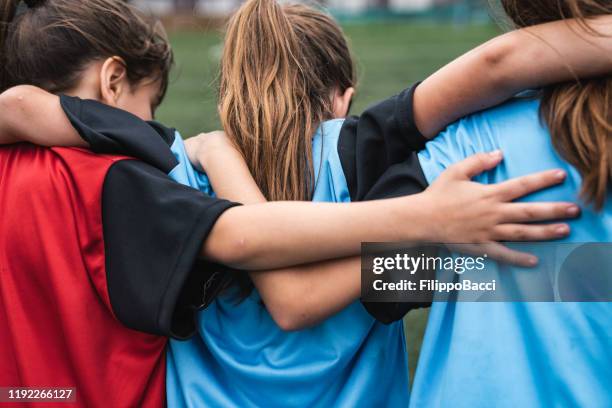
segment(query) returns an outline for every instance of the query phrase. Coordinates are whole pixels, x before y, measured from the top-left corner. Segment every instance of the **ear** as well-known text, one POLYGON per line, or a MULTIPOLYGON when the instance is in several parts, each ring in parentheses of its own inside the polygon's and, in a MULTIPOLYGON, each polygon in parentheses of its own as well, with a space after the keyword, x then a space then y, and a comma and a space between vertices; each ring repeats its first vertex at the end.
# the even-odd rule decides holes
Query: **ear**
POLYGON ((100 71, 100 88, 101 102, 115 107, 122 94, 129 91, 129 82, 128 82, 126 65, 123 59, 115 56, 116 57, 111 57, 104 61, 100 71))
POLYGON ((333 110, 334 118, 343 118, 347 116, 355 90, 353 87, 348 87, 344 93, 343 93, 338 89, 335 90, 333 100, 333 110))

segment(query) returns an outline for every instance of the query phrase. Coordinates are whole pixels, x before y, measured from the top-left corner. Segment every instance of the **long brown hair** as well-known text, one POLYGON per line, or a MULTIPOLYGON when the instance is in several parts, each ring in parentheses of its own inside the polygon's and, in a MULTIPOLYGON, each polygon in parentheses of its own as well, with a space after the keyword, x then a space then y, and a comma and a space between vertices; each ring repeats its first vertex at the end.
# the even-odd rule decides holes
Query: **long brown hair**
MULTIPOLYGON (((612 181, 612 78, 608 77, 554 85, 543 89, 541 104, 541 114, 550 129, 554 146, 565 160, 579 171, 583 179, 581 196, 587 203, 592 203, 597 210, 601 210, 605 203, 609 185, 612 181)), ((541 23, 570 18, 577 18, 581 28, 591 33, 595 32, 587 20, 597 15, 612 14, 612 4, 611 0, 501 0, 504 10, 516 26, 525 27, 541 23)))
POLYGON ((153 79, 161 81, 160 99, 164 97, 173 60, 172 52, 164 30, 159 23, 146 17, 123 0, 3 0, 0 9, 0 91, 19 84, 32 84, 52 92, 64 92, 77 85, 82 72, 90 62, 116 56, 122 58, 125 63, 128 78, 133 85, 144 79, 153 79))
POLYGON ((332 117, 333 107, 333 93, 337 88, 342 92, 355 85, 355 72, 350 52, 342 30, 334 20, 323 12, 301 5, 279 5, 275 0, 248 0, 232 17, 228 25, 221 64, 219 108, 223 128, 242 153, 258 185, 269 200, 310 200, 313 186, 313 177, 311 143, 316 129, 321 122, 332 117))

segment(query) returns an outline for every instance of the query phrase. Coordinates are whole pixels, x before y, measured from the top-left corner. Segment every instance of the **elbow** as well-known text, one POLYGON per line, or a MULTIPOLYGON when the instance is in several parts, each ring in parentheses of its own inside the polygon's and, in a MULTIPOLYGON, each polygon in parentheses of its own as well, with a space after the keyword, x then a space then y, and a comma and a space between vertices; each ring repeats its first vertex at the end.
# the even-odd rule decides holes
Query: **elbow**
POLYGON ((2 129, 6 132, 12 133, 15 128, 19 128, 20 125, 28 121, 28 115, 36 111, 36 106, 34 105, 35 97, 40 95, 41 90, 36 87, 28 85, 19 85, 8 89, 0 94, 0 111, 2 111, 4 124, 2 129))
POLYGON ((4 109, 10 109, 14 111, 19 111, 23 110, 26 105, 33 95, 40 93, 40 89, 34 86, 28 85, 19 85, 8 89, 1 94, 0 95, 0 106, 4 109))
POLYGON ((266 308, 274 321, 281 330, 289 332, 301 330, 311 327, 318 323, 322 319, 317 319, 317 305, 313 304, 313 299, 301 287, 300 289, 284 283, 282 286, 276 287, 273 291, 269 291, 267 296, 262 297, 265 303, 266 308))
POLYGON ((6 112, 14 110, 17 106, 23 99, 22 93, 14 87, 7 90, 0 94, 0 108, 2 112, 6 112))
POLYGON ((300 322, 296 317, 291 315, 287 313, 282 313, 278 315, 272 315, 273 319, 279 328, 283 331, 288 332, 297 331, 305 327, 300 322))
POLYGON ((303 312, 303 305, 297 305, 293 306, 287 305, 290 307, 278 307, 268 308, 268 311, 279 328, 284 331, 289 332, 302 330, 310 327, 314 325, 314 322, 307 312, 303 312))
POLYGON ((515 33, 510 33, 485 44, 480 48, 479 54, 479 58, 484 68, 484 72, 489 76, 492 86, 496 89, 508 89, 512 88, 515 80, 515 76, 513 72, 513 66, 511 62, 515 56, 520 55, 521 52, 515 33))

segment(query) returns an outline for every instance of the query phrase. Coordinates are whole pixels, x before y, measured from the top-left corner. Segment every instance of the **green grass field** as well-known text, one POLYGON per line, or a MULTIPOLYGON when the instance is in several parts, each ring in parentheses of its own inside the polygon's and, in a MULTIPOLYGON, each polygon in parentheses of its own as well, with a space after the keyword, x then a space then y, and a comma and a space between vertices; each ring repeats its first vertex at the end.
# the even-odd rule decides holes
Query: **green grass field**
MULTIPOLYGON (((407 23, 378 23, 346 25, 345 31, 350 40, 354 55, 358 63, 359 83, 353 113, 359 113, 370 104, 395 94, 416 81, 424 78, 438 68, 464 52, 487 40, 499 32, 495 26, 480 26, 458 27, 447 25, 429 25, 405 22, 407 23)), ((221 33, 178 32, 172 34, 171 38, 176 54, 177 65, 167 98, 158 113, 158 119, 168 125, 176 127, 185 137, 220 128, 216 112, 216 79, 218 62, 221 51, 221 33)), ((427 311, 410 312, 405 321, 406 332, 412 378, 427 317, 427 311)))
MULTIPOLYGON (((345 31, 350 40, 358 68, 359 82, 353 113, 359 113, 370 104, 399 92, 415 81, 422 79, 447 62, 495 35, 499 31, 493 26, 477 26, 461 27, 408 23, 387 23, 357 24, 345 26, 345 31)), ((168 96, 158 112, 158 118, 165 123, 177 127, 185 137, 219 128, 216 112, 216 83, 218 62, 221 51, 221 32, 178 32, 171 35, 177 62, 168 96)))

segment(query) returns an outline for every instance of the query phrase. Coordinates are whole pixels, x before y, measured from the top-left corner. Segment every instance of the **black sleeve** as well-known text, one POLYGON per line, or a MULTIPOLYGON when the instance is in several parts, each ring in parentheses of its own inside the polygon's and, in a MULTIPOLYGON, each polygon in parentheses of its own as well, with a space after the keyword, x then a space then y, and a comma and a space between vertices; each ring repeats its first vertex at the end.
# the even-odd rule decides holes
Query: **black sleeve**
POLYGON ((116 163, 110 168, 104 183, 102 210, 108 290, 114 313, 123 324, 135 330, 182 339, 191 336, 195 330, 195 314, 198 309, 207 305, 227 283, 230 277, 220 266, 197 260, 203 244, 218 218, 223 212, 236 204, 210 197, 196 190, 176 183, 158 169, 137 160, 123 160, 116 163))
MULTIPOLYGON (((379 179, 373 186, 364 199, 371 200, 391 198, 420 193, 426 189, 428 184, 419 162, 417 153, 412 151, 403 162, 391 166, 379 179)), ((411 310, 432 306, 430 302, 362 302, 367 311, 375 318, 379 321, 388 324, 401 319, 411 310)), ((435 253, 427 253, 431 256, 435 256, 435 253)))
MULTIPOLYGON (((414 121, 413 110, 413 96, 418 83, 397 95, 370 107, 359 117, 352 117, 346 120, 341 131, 338 150, 352 201, 363 201, 397 197, 419 193, 425 190, 428 184, 424 175, 416 153, 423 148, 427 140, 418 130, 414 121)), ((364 307, 374 317, 385 324, 401 319, 410 310, 430 306, 430 303, 413 303, 363 302, 364 307)))
POLYGON ((164 126, 156 122, 146 122, 128 112, 114 108, 93 100, 85 100, 60 94, 60 103, 65 113, 73 126, 84 140, 89 144, 92 151, 98 153, 127 155, 143 161, 167 173, 171 171, 178 163, 169 148, 175 137, 175 130, 164 126))
POLYGON ((352 201, 363 201, 382 175, 392 166, 407 159, 410 154, 423 148, 427 140, 419 132, 413 119, 413 97, 417 84, 399 94, 368 108, 360 117, 351 117, 346 120, 341 130, 338 146, 338 151, 348 186, 352 201))

